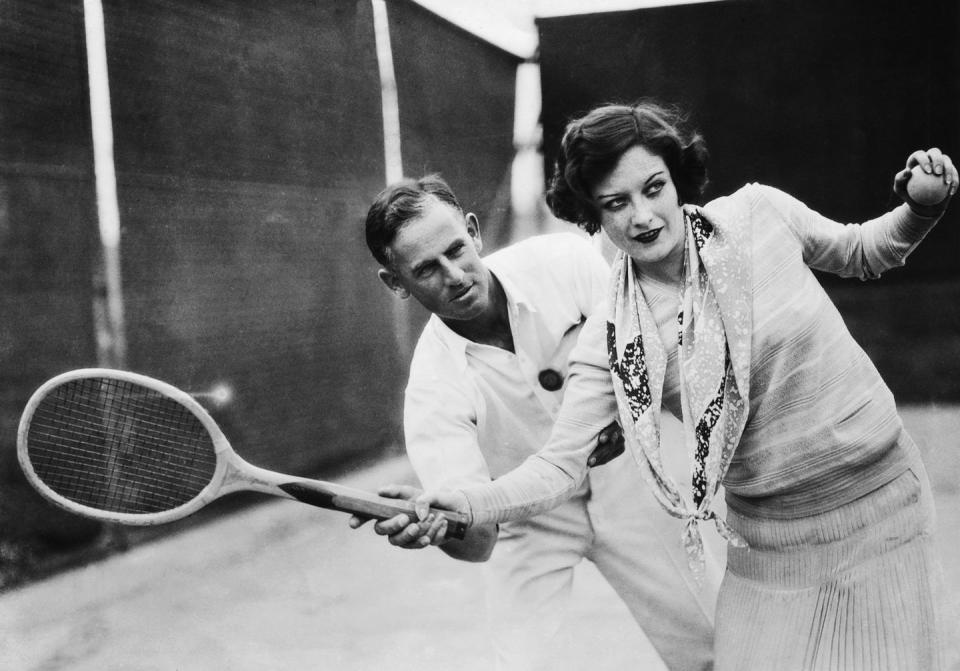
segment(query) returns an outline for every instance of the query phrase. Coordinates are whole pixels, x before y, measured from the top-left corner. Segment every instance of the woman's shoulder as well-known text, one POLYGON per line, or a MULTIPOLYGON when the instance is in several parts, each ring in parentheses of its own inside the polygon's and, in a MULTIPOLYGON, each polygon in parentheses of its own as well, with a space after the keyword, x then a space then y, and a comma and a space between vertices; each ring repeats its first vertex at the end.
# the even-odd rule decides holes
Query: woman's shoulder
POLYGON ((588 265, 593 256, 602 259, 598 244, 594 240, 575 233, 563 232, 532 236, 509 245, 485 257, 486 263, 496 272, 538 276, 550 272, 562 273, 570 271, 571 266, 588 265))
POLYGON ((727 195, 716 198, 710 201, 704 206, 705 208, 743 206, 766 201, 774 203, 786 200, 795 200, 789 194, 776 187, 750 181, 735 191, 727 195))
POLYGON ((717 217, 728 219, 752 218, 757 217, 766 218, 772 215, 782 215, 792 209, 795 204, 799 204, 798 200, 779 188, 763 184, 753 182, 746 184, 730 194, 713 199, 703 206, 704 211, 708 218, 712 214, 717 217))

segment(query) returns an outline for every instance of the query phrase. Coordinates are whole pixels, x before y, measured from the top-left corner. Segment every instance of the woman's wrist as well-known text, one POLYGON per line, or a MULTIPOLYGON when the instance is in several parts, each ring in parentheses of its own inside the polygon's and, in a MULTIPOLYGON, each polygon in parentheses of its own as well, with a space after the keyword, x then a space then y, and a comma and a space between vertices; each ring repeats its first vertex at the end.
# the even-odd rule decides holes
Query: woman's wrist
POLYGON ((916 202, 905 194, 904 201, 913 216, 926 220, 938 219, 943 215, 947 208, 949 198, 936 205, 923 205, 916 202))

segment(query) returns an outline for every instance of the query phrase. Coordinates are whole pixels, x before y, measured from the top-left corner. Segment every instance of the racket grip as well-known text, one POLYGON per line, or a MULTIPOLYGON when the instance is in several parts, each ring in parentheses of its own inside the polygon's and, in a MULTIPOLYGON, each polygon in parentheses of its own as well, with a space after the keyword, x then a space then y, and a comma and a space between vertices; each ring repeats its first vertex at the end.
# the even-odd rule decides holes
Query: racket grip
POLYGON ((436 509, 432 509, 433 513, 438 513, 444 516, 447 521, 446 537, 460 540, 464 539, 468 525, 467 517, 461 513, 450 511, 436 509))
MULTIPOLYGON (((415 507, 412 502, 400 499, 392 499, 329 483, 302 480, 280 484, 279 488, 295 499, 314 506, 351 513, 384 521, 399 514, 407 514, 413 519, 417 518, 415 507)), ((464 538, 469 522, 468 516, 460 512, 431 508, 430 513, 444 516, 447 521, 446 537, 460 540, 464 538)))

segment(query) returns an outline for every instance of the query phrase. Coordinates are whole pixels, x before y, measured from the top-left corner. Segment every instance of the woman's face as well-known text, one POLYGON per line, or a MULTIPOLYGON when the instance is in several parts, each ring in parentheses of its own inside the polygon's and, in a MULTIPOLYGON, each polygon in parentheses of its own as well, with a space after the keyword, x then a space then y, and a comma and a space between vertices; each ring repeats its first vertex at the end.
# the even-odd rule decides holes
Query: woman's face
POLYGON ((684 218, 677 191, 667 166, 661 157, 640 146, 634 146, 627 150, 607 177, 595 185, 592 196, 601 216, 600 225, 615 245, 631 257, 643 272, 665 279, 677 280, 682 273, 685 233, 684 218))

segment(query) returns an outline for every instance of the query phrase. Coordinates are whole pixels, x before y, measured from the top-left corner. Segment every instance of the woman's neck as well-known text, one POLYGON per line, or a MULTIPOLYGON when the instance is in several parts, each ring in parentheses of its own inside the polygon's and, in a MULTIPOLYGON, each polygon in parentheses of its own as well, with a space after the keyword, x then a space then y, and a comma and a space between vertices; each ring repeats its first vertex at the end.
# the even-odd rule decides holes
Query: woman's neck
POLYGON ((666 258, 655 264, 641 264, 634 260, 633 265, 637 276, 640 281, 648 280, 660 285, 671 287, 679 287, 683 280, 684 270, 684 247, 680 246, 666 258))

